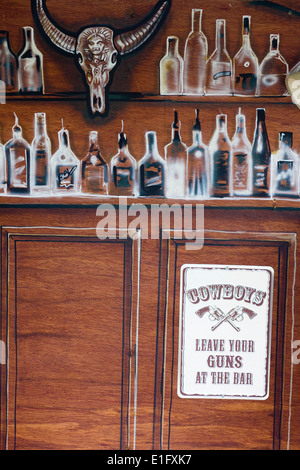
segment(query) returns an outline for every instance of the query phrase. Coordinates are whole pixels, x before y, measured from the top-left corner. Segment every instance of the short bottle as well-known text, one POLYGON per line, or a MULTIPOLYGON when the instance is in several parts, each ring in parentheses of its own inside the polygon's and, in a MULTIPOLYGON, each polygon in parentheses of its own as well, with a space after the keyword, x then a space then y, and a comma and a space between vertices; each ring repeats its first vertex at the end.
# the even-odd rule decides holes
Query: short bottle
POLYGON ((167 47, 166 54, 161 60, 159 65, 160 75, 160 95, 182 95, 182 84, 183 64, 183 60, 179 53, 178 48, 179 41, 178 37, 174 36, 169 36, 167 39, 167 47))
POLYGON ((209 58, 207 62, 206 75, 206 94, 219 95, 228 95, 232 93, 232 61, 226 49, 226 22, 223 18, 216 20, 216 46, 215 50, 209 58))
POLYGON ((299 157, 297 153, 292 150, 293 142, 293 132, 280 132, 279 135, 279 150, 271 155, 271 193, 272 197, 299 197, 299 157))
POLYGON ((118 153, 112 158, 110 166, 111 166, 111 185, 110 194, 121 196, 133 196, 137 195, 137 164, 135 158, 130 153, 128 147, 128 143, 126 134, 124 134, 123 125, 123 120, 122 123, 122 129, 118 136, 118 153))
POLYGON ((257 94, 259 96, 281 96, 285 94, 286 88, 285 80, 289 70, 289 67, 286 61, 279 51, 279 34, 270 34, 270 50, 260 65, 258 73, 257 94))
POLYGON ((140 196, 156 196, 165 197, 165 185, 166 163, 164 159, 159 154, 157 146, 157 139, 156 132, 150 131, 146 133, 146 152, 143 158, 139 162, 139 188, 140 196))
POLYGON ((19 84, 20 92, 25 93, 44 93, 43 61, 43 56, 36 46, 34 38, 34 29, 27 26, 23 28, 23 32, 24 42, 22 50, 19 52, 18 57, 19 84))
POLYGON ((22 136, 22 129, 18 122, 18 118, 15 113, 15 123, 12 129, 13 134, 12 139, 5 144, 5 150, 7 166, 7 187, 9 192, 14 193, 19 193, 30 194, 30 145, 22 136))
POLYGON ((189 198, 200 199, 207 197, 209 194, 209 183, 208 179, 209 171, 209 150, 202 140, 202 136, 201 125, 199 117, 199 110, 196 108, 196 117, 192 132, 193 141, 192 145, 188 149, 188 194, 189 198))
POLYGON ((81 162, 81 191, 85 193, 103 195, 108 195, 108 165, 101 154, 98 139, 98 131, 91 131, 89 134, 89 149, 87 154, 81 162))
POLYGON ((265 108, 258 108, 256 114, 256 122, 253 142, 252 145, 252 154, 253 176, 253 195, 257 197, 270 197, 270 174, 271 154, 271 150, 265 120, 265 108))
POLYGON ((51 148, 51 143, 47 133, 46 120, 46 113, 35 113, 35 134, 31 146, 31 174, 32 176, 31 187, 33 191, 50 191, 50 170, 51 148))
POLYGON ((72 194, 79 191, 79 174, 80 162, 71 149, 68 130, 62 126, 62 129, 58 132, 59 146, 58 150, 53 155, 50 162, 51 170, 50 168, 51 190, 54 194, 72 194))
POLYGON ((210 166, 211 176, 211 197, 228 197, 232 195, 232 182, 230 177, 231 173, 232 159, 232 146, 227 131, 227 115, 221 114, 216 116, 216 129, 210 142, 209 147, 211 162, 210 166))
POLYGON ((165 158, 167 165, 166 188, 166 196, 169 198, 185 198, 187 190, 187 146, 182 141, 180 133, 180 123, 178 120, 178 114, 176 110, 174 112, 174 120, 172 126, 172 141, 164 147, 165 154, 165 158))
POLYGON ((243 16, 242 46, 233 59, 233 91, 235 95, 242 96, 250 96, 256 94, 258 67, 258 59, 252 49, 250 39, 250 28, 251 16, 243 16))
POLYGON ((0 80, 4 82, 6 91, 9 92, 19 92, 18 71, 18 64, 16 55, 12 51, 10 47, 9 36, 9 32, 4 30, 0 32, 0 80))
POLYGON ((207 39, 203 32, 201 27, 202 15, 203 10, 199 9, 192 9, 192 29, 186 40, 184 54, 183 83, 183 94, 190 95, 203 95, 205 87, 206 67, 208 46, 207 45, 207 39))
POLYGON ((246 127, 246 120, 245 115, 241 114, 241 110, 240 108, 236 118, 236 130, 232 140, 232 188, 234 196, 250 196, 252 193, 252 149, 251 144, 247 136, 246 127))

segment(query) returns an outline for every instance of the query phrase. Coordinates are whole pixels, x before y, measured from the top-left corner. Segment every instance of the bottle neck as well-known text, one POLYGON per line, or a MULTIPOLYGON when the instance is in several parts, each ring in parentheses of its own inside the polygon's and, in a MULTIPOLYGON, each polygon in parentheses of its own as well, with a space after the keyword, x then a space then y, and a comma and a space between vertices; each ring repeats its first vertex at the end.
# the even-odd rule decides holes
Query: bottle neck
POLYGON ((225 115, 221 115, 217 116, 217 129, 218 133, 222 133, 227 135, 227 120, 225 115))
POLYGON ((28 27, 23 27, 23 33, 25 48, 28 49, 32 49, 34 44, 33 29, 34 28, 28 27))
POLYGON ((45 115, 43 114, 37 114, 35 117, 35 136, 38 137, 46 137, 47 135, 46 126, 45 115))
POLYGON ((58 134, 59 136, 59 147, 63 149, 65 148, 69 148, 70 147, 69 140, 69 134, 67 130, 65 129, 61 129, 58 134))
POLYGON ((275 35, 271 34, 270 37, 270 52, 279 52, 279 35, 275 35))
POLYGON ((152 155, 156 155, 158 152, 157 148, 157 144, 156 133, 152 132, 148 132, 149 133, 146 133, 147 151, 148 154, 152 155))
POLYGON ((8 32, 6 31, 0 31, 0 46, 2 46, 2 49, 7 50, 9 49, 8 44, 9 41, 8 36, 8 32))
POLYGON ((178 38, 174 36, 170 36, 172 37, 168 37, 167 42, 167 54, 173 56, 179 55, 178 54, 178 38))
POLYGON ((193 130, 193 146, 198 146, 202 144, 202 132, 199 130, 193 130))
POLYGON ((198 9, 193 9, 192 12, 192 32, 199 33, 197 32, 201 32, 202 18, 202 11, 204 10, 198 9))
POLYGON ((242 136, 244 133, 245 135, 245 116, 241 114, 238 114, 236 118, 236 134, 239 134, 237 135, 242 136))
POLYGON ((225 20, 216 20, 216 47, 218 51, 222 51, 222 50, 226 49, 226 41, 225 20))
POLYGON ((91 131, 89 137, 89 147, 90 151, 94 150, 99 148, 98 139, 98 133, 93 131, 91 131))

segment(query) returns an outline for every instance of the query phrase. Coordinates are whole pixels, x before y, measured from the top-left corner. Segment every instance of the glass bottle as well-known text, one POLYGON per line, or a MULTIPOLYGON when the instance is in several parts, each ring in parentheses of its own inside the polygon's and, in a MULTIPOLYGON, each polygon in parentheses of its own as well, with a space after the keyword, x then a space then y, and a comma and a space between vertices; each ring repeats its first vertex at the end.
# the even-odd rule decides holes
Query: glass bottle
POLYGON ((250 38, 250 26, 251 16, 243 16, 242 46, 233 59, 233 91, 235 95, 248 96, 255 95, 257 83, 258 65, 258 59, 251 47, 250 38))
POLYGON ((216 129, 209 145, 209 149, 211 158, 211 196, 216 197, 227 197, 232 195, 231 180, 230 176, 231 172, 232 158, 232 146, 227 131, 227 115, 221 114, 216 116, 216 129))
POLYGON ((183 60, 178 51, 178 45, 179 41, 178 37, 174 36, 169 36, 167 39, 167 49, 166 54, 161 60, 159 65, 160 71, 160 95, 182 95, 182 82, 183 64, 183 60))
POLYGON ((232 71, 232 64, 231 59, 226 49, 226 22, 223 18, 216 20, 216 49, 209 58, 207 62, 206 77, 206 94, 219 95, 227 95, 231 93, 232 71))
POLYGON ((98 131, 91 131, 89 134, 89 149, 87 154, 81 162, 81 191, 85 193, 103 195, 108 195, 108 165, 101 154, 98 141, 98 131))
POLYGON ((46 121, 46 117, 45 113, 35 113, 35 134, 31 146, 31 165, 32 177, 31 188, 35 191, 50 191, 50 169, 51 147, 51 143, 47 134, 46 121))
POLYGON ((187 174, 187 146, 182 142, 180 134, 180 124, 178 120, 178 114, 176 110, 174 112, 174 121, 172 125, 172 139, 170 143, 166 145, 164 149, 167 166, 166 187, 166 196, 169 198, 183 198, 186 196, 187 180, 186 176, 187 174))
POLYGON ((232 140, 232 187, 234 196, 250 196, 252 192, 252 148, 246 132, 246 124, 245 115, 241 114, 241 108, 239 108, 239 112, 236 116, 236 130, 232 140))
POLYGON ((260 65, 258 73, 257 94, 259 96, 281 96, 285 94, 286 90, 285 80, 288 73, 289 68, 287 63, 279 51, 279 34, 270 34, 270 50, 260 65))
POLYGON ((188 149, 188 194, 190 198, 200 198, 207 197, 209 192, 208 185, 209 161, 209 149, 202 141, 201 123, 199 117, 199 110, 196 108, 196 117, 192 132, 193 139, 193 143, 188 149))
POLYGON ((271 155, 271 195, 274 197, 298 197, 299 193, 299 156, 292 150, 293 142, 293 132, 280 132, 279 135, 279 150, 271 155))
POLYGON ((79 172, 80 162, 71 149, 69 139, 69 131, 62 126, 62 129, 58 132, 59 146, 58 150, 53 155, 50 161, 51 175, 50 173, 51 181, 51 189, 54 194, 73 193, 79 191, 79 172))
POLYGON ((122 129, 118 136, 118 153, 112 158, 111 163, 111 189, 110 193, 115 195, 122 196, 131 196, 136 195, 137 191, 136 186, 136 182, 137 164, 135 159, 130 153, 128 147, 128 143, 126 135, 123 131, 123 120, 122 123, 122 129))
POLYGON ((259 197, 268 197, 270 193, 270 173, 271 151, 265 120, 265 109, 259 107, 257 110, 255 132, 252 147, 253 180, 253 195, 259 197))
POLYGON ((207 53, 208 49, 207 43, 207 39, 201 28, 202 15, 203 9, 192 9, 192 29, 186 40, 184 54, 183 83, 183 93, 187 95, 203 95, 204 93, 206 70, 207 53))
POLYGON ((5 144, 5 150, 7 165, 7 186, 9 191, 13 193, 30 193, 30 145, 22 136, 22 129, 18 122, 18 118, 15 113, 15 123, 12 129, 14 137, 5 144))
POLYGON ((17 58, 10 48, 9 39, 9 35, 8 31, 1 30, 0 33, 0 79, 5 83, 6 91, 13 92, 18 92, 19 90, 18 75, 17 58))
POLYGON ((24 42, 22 50, 18 53, 19 71, 19 83, 20 91, 24 93, 33 92, 40 93, 44 93, 43 66, 43 56, 36 46, 34 39, 34 28, 25 26, 27 27, 23 27, 23 32, 24 42))
POLYGON ((165 196, 165 184, 166 162, 158 153, 156 132, 150 131, 146 133, 146 152, 143 158, 139 162, 140 196, 165 196))

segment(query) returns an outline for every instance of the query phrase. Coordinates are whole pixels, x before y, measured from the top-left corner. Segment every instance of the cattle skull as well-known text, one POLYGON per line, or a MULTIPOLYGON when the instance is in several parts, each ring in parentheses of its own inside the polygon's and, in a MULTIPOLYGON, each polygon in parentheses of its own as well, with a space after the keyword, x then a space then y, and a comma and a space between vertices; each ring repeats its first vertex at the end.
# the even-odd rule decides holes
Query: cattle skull
POLYGON ((84 27, 76 34, 67 33, 55 25, 48 12, 44 4, 46 0, 32 0, 33 10, 39 24, 46 35, 52 42, 56 46, 63 51, 75 56, 75 59, 84 73, 85 81, 89 88, 90 94, 89 106, 93 114, 99 113, 103 116, 106 112, 106 88, 110 80, 110 73, 117 64, 119 56, 123 56, 132 52, 138 48, 148 40, 153 34, 169 9, 171 0, 161 0, 157 3, 152 12, 141 24, 130 30, 122 32, 115 31, 109 27, 97 25, 84 27))

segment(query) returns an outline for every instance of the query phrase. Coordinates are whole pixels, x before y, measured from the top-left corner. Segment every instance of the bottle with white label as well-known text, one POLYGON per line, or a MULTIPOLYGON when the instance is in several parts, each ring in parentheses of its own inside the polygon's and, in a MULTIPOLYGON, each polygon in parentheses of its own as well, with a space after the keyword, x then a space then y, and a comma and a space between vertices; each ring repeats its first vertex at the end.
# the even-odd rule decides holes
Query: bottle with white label
POLYGON ((71 149, 69 139, 69 131, 62 126, 62 129, 58 132, 59 142, 59 148, 54 154, 51 159, 51 191, 56 194, 71 194, 79 191, 79 178, 80 162, 71 149))
POLYGON ((23 93, 44 93, 43 64, 43 56, 36 46, 34 39, 34 28, 25 26, 27 27, 23 27, 24 44, 22 49, 18 55, 18 65, 19 83, 20 91, 23 93))
POLYGON ((7 186, 10 193, 23 193, 28 194, 30 191, 30 145, 22 136, 22 129, 18 122, 18 118, 15 113, 15 123, 12 129, 14 137, 5 144, 5 150, 7 165, 7 186))
POLYGON ((31 187, 33 191, 50 191, 50 169, 51 147, 51 143, 47 134, 46 123, 46 117, 45 113, 35 113, 35 135, 31 145, 31 174, 32 178, 31 187))

